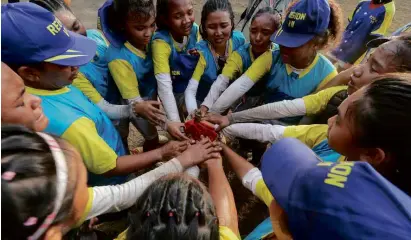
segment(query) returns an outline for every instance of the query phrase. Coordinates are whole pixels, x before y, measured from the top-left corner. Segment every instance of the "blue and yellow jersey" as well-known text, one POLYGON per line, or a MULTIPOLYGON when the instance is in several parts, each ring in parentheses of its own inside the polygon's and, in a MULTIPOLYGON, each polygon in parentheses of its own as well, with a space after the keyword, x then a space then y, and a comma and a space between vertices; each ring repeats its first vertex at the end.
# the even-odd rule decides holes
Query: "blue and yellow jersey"
POLYGON ((149 54, 136 48, 127 42, 120 48, 110 47, 107 53, 108 66, 111 74, 121 94, 122 98, 127 99, 132 99, 138 97, 149 97, 155 94, 157 84, 154 75, 153 63, 150 52, 149 54))
MULTIPOLYGON (((223 69, 222 74, 232 81, 233 81, 240 77, 244 73, 245 73, 255 60, 255 57, 252 51, 252 45, 249 43, 240 47, 238 50, 234 51, 232 55, 227 59, 227 63, 223 69)), ((265 85, 267 80, 267 76, 264 76, 261 80, 250 89, 246 94, 246 96, 260 96, 263 91, 264 93, 265 85)), ((272 42, 270 49, 266 52, 272 51, 278 49, 278 45, 272 42)))
POLYGON ((333 50, 333 55, 341 61, 352 64, 364 54, 367 50, 366 45, 371 38, 385 35, 392 22, 395 12, 395 6, 394 1, 377 7, 368 0, 366 1, 361 1, 357 6, 353 13, 349 18, 349 23, 346 28, 341 42, 340 46, 333 50))
MULTIPOLYGON (((192 78, 193 79, 199 82, 198 91, 197 89, 196 99, 201 102, 205 99, 214 81, 217 79, 219 66, 217 64, 214 56, 210 47, 209 42, 205 40, 200 40, 202 41, 198 42, 195 48, 199 51, 200 57, 194 72, 192 78)), ((233 31, 232 37, 229 39, 228 50, 229 58, 233 52, 243 45, 244 45, 245 41, 245 37, 241 32, 237 31, 233 31)))
POLYGON ((290 65, 283 63, 282 59, 280 55, 280 49, 265 53, 258 58, 245 73, 248 78, 256 83, 262 79, 265 74, 269 73, 265 91, 265 99, 266 103, 275 102, 285 100, 292 100, 296 98, 301 98, 313 92, 317 89, 322 87, 338 74, 335 68, 329 60, 321 54, 317 54, 313 62, 299 74, 295 73, 290 65))
POLYGON ((119 134, 108 117, 81 92, 76 88, 72 86, 68 86, 61 89, 52 91, 36 89, 27 87, 27 91, 32 94, 39 96, 42 100, 41 104, 45 115, 50 119, 49 124, 45 130, 45 132, 58 136, 66 140, 70 143, 79 151, 90 174, 88 184, 93 186, 100 185, 109 185, 121 183, 125 181, 125 177, 118 177, 106 178, 101 175, 115 168, 116 164, 117 158, 126 154, 126 152, 119 134))
POLYGON ((304 97, 303 98, 306 110, 306 115, 308 116, 312 116, 322 112, 324 110, 325 110, 329 102, 334 95, 339 92, 348 88, 347 86, 337 86, 333 87, 327 88, 318 92, 317 93, 308 95, 304 97))
MULTIPOLYGON (((241 238, 234 233, 230 228, 223 226, 219 226, 219 235, 220 235, 219 239, 222 240, 240 240, 241 238)), ((119 234, 115 240, 126 240, 127 238, 128 229, 126 229, 126 230, 119 234)))
POLYGON ((318 157, 324 161, 329 162, 337 162, 344 161, 345 157, 331 149, 328 143, 327 135, 328 131, 328 125, 300 125, 296 126, 290 126, 286 127, 283 136, 285 138, 291 137, 299 140, 312 149, 316 153, 318 157))
POLYGON ((87 37, 93 40, 97 43, 97 49, 96 54, 91 62, 85 65, 80 67, 78 76, 73 82, 73 86, 74 86, 81 90, 93 103, 97 103, 103 99, 112 104, 118 104, 120 101, 120 95, 118 90, 109 72, 108 65, 106 58, 106 53, 110 45, 104 35, 99 30, 91 29, 87 31, 87 37))
POLYGON ((194 23, 190 35, 188 36, 186 44, 182 46, 174 40, 169 31, 165 30, 158 30, 153 37, 152 47, 154 70, 155 75, 164 73, 165 74, 170 74, 173 82, 173 91, 177 93, 183 93, 185 90, 197 64, 198 57, 189 55, 188 50, 194 49, 197 42, 201 39, 198 25, 194 23))

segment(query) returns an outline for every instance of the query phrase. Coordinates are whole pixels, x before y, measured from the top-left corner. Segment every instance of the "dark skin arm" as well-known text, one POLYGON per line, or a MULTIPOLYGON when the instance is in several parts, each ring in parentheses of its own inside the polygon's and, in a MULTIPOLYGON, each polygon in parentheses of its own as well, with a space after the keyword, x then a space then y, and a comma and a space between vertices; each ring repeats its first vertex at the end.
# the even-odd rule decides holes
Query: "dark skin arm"
POLYGON ((232 190, 223 169, 221 156, 207 161, 206 163, 208 171, 209 191, 213 200, 216 210, 216 214, 219 221, 219 225, 227 227, 233 231, 233 233, 239 236, 238 221, 238 217, 236 207, 232 190))
POLYGON ((108 177, 121 175, 125 175, 136 172, 140 170, 148 167, 162 160, 168 160, 179 155, 186 150, 189 145, 188 141, 180 142, 173 141, 160 148, 147 152, 135 155, 130 155, 118 157, 116 167, 113 169, 105 173, 104 176, 108 177))

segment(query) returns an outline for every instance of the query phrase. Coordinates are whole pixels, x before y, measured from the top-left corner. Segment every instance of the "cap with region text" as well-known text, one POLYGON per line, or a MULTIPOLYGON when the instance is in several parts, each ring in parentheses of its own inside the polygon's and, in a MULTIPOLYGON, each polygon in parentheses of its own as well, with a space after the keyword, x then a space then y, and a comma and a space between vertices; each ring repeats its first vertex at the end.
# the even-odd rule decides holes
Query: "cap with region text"
POLYGON ((321 162, 312 150, 296 139, 289 138, 278 141, 264 154, 261 169, 264 181, 274 198, 287 214, 288 228, 295 239, 409 239, 411 231, 411 197, 392 184, 375 170, 372 166, 365 162, 342 162, 338 163, 326 162, 321 162))
POLYGON ((290 8, 290 10, 286 16, 281 28, 271 37, 271 40, 276 43, 283 46, 293 48, 300 47, 312 39, 317 35, 327 31, 330 19, 330 7, 327 0, 300 0, 295 5, 290 8))
POLYGON ((1 52, 2 61, 8 64, 31 64, 43 62, 47 62, 65 66, 80 66, 88 63, 94 56, 96 52, 96 43, 92 40, 73 32, 67 30, 59 20, 49 11, 35 4, 26 2, 20 3, 11 3, 2 5, 1 10, 2 31, 1 38, 2 43, 1 52))

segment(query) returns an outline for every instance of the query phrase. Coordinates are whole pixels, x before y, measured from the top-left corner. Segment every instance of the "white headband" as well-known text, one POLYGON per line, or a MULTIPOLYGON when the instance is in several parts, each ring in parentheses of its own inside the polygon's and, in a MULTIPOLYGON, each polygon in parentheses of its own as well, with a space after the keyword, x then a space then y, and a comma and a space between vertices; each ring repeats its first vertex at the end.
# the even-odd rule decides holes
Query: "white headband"
POLYGON ((36 231, 36 232, 29 237, 28 236, 28 240, 35 240, 41 237, 53 222, 59 211, 62 205, 66 191, 68 180, 68 170, 66 162, 65 157, 59 145, 55 139, 49 135, 42 133, 38 132, 37 134, 43 138, 47 143, 52 153, 53 158, 55 162, 56 168, 56 176, 57 180, 56 187, 56 198, 54 203, 54 207, 52 213, 48 215, 40 227, 36 231))

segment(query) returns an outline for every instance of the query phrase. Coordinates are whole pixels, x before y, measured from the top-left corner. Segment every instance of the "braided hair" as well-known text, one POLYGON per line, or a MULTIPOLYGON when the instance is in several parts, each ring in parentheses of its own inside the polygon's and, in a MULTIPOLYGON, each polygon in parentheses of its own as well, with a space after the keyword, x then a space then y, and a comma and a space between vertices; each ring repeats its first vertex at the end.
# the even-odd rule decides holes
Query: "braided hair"
POLYGON ((202 9, 201 16, 201 20, 200 33, 202 37, 202 39, 207 39, 206 24, 207 19, 209 14, 218 11, 226 11, 229 13, 232 27, 232 31, 233 31, 235 27, 234 18, 235 18, 233 10, 231 4, 228 0, 207 0, 202 9))
POLYGON ((272 17, 273 22, 274 26, 274 29, 279 29, 281 26, 281 16, 279 12, 275 9, 269 6, 267 7, 265 7, 258 10, 252 18, 252 22, 258 17, 265 14, 270 14, 272 17))
POLYGON ((129 228, 127 236, 127 240, 142 239, 148 240, 153 239, 174 239, 186 240, 199 239, 219 239, 218 222, 214 206, 211 197, 203 185, 190 177, 183 175, 170 175, 159 179, 152 184, 142 195, 132 209, 129 216, 129 228))
POLYGON ((40 6, 48 10, 49 11, 54 13, 61 10, 68 11, 72 13, 72 11, 68 5, 62 0, 30 0, 30 2, 40 6))
MULTIPOLYGON (((56 165, 49 146, 43 138, 25 127, 14 125, 4 125, 1 129, 1 171, 2 175, 1 184, 2 220, 2 238, 11 240, 20 239, 26 239, 30 236, 38 229, 45 219, 53 210, 54 202, 56 198, 56 165), (37 219, 36 223, 27 223, 32 216, 37 219), (13 177, 4 177, 9 173, 14 173, 13 177)), ((74 187, 68 186, 62 205, 55 219, 53 224, 57 224, 63 222, 72 212, 73 197, 74 187)))

